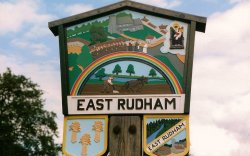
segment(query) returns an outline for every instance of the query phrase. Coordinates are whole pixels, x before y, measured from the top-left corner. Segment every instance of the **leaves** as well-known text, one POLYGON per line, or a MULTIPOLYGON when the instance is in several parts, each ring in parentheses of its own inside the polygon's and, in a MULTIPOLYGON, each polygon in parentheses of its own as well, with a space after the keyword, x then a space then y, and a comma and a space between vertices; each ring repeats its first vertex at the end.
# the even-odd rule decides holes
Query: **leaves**
POLYGON ((92 25, 89 31, 90 33, 90 38, 92 43, 91 44, 101 43, 107 41, 107 33, 104 28, 105 27, 92 25))
POLYGON ((0 126, 0 142, 1 146, 0 151, 0 155, 57 155, 59 149, 58 145, 54 143, 54 139, 57 135, 57 125, 55 121, 56 113, 44 110, 44 101, 41 97, 43 93, 39 88, 39 86, 28 79, 22 75, 14 75, 9 68, 4 74, 0 74, 0 119, 1 117, 0 126))

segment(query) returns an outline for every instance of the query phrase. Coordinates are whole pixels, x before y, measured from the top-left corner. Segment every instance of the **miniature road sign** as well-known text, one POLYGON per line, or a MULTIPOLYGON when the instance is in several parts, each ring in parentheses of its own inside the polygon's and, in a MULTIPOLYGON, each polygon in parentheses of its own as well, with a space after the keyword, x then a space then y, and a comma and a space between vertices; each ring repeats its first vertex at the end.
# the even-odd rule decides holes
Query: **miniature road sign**
POLYGON ((166 116, 158 115, 145 115, 144 118, 144 150, 148 155, 153 156, 162 155, 166 156, 170 155, 181 156, 188 154, 189 150, 189 126, 188 115, 164 115, 166 116))

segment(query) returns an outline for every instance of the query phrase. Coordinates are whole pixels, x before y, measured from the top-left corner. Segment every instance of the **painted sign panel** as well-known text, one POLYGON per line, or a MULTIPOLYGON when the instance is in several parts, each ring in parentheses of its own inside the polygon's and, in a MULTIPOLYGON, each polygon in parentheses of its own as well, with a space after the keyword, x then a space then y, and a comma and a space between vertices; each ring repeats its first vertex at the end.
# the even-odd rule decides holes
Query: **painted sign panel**
POLYGON ((107 146, 108 121, 108 117, 106 116, 73 116, 69 117, 65 117, 64 122, 63 146, 63 153, 67 156, 101 156, 106 152, 107 146))
POLYGON ((152 110, 155 114, 176 113, 184 113, 184 95, 159 94, 152 95, 113 95, 105 96, 107 95, 97 96, 68 96, 69 107, 68 108, 69 114, 129 114, 133 113, 140 114, 147 114, 152 113, 152 110))
MULTIPOLYGON (((70 96, 105 95, 109 98, 109 95, 115 95, 122 97, 121 95, 145 95, 145 97, 152 95, 173 95, 173 96, 186 94, 183 91, 183 75, 184 71, 187 37, 187 30, 188 24, 183 22, 170 20, 128 10, 124 10, 116 13, 93 20, 76 25, 67 28, 68 70, 70 96)), ((70 103, 74 97, 68 99, 68 110, 71 110, 76 105, 70 103)), ((79 114, 79 111, 71 111, 72 114, 79 114)))
POLYGON ((183 156, 189 153, 189 122, 188 115, 157 115, 145 115, 144 118, 144 152, 151 156, 183 156))

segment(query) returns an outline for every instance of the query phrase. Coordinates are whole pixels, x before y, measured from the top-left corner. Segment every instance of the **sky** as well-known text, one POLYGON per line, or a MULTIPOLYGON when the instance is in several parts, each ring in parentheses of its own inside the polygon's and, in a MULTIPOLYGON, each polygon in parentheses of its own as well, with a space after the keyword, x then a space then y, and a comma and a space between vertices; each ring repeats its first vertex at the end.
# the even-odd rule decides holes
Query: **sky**
MULTIPOLYGON (((250 47, 250 0, 140 0, 137 1, 173 10, 207 17, 207 24, 205 33, 196 32, 191 101, 190 123, 191 153, 194 156, 247 156, 250 152, 250 125, 249 121, 250 117, 250 47)), ((60 137, 56 140, 61 143, 62 135, 63 117, 61 107, 61 98, 58 37, 53 36, 48 27, 48 22, 65 17, 107 5, 119 1, 115 0, 55 0, 51 1, 39 0, 0 0, 0 73, 4 72, 8 66, 15 74, 22 74, 30 78, 35 82, 39 84, 44 93, 44 97, 46 100, 46 109, 57 113, 57 122, 59 127, 60 137)))

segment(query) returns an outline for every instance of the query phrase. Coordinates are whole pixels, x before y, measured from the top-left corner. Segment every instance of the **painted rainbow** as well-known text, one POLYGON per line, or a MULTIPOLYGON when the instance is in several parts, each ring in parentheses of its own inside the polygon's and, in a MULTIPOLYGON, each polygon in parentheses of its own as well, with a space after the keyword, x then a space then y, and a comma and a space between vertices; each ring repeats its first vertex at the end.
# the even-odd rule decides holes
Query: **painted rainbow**
POLYGON ((138 52, 116 52, 118 53, 113 53, 105 56, 98 59, 92 63, 87 67, 85 69, 79 76, 77 80, 75 82, 70 93, 71 96, 79 95, 78 94, 82 84, 90 73, 104 63, 115 59, 119 59, 122 58, 127 59, 131 58, 136 59, 143 60, 151 63, 162 70, 167 76, 170 81, 171 85, 172 84, 175 94, 181 94, 183 93, 182 88, 178 80, 172 71, 163 63, 157 59, 151 56, 144 53, 138 52))

